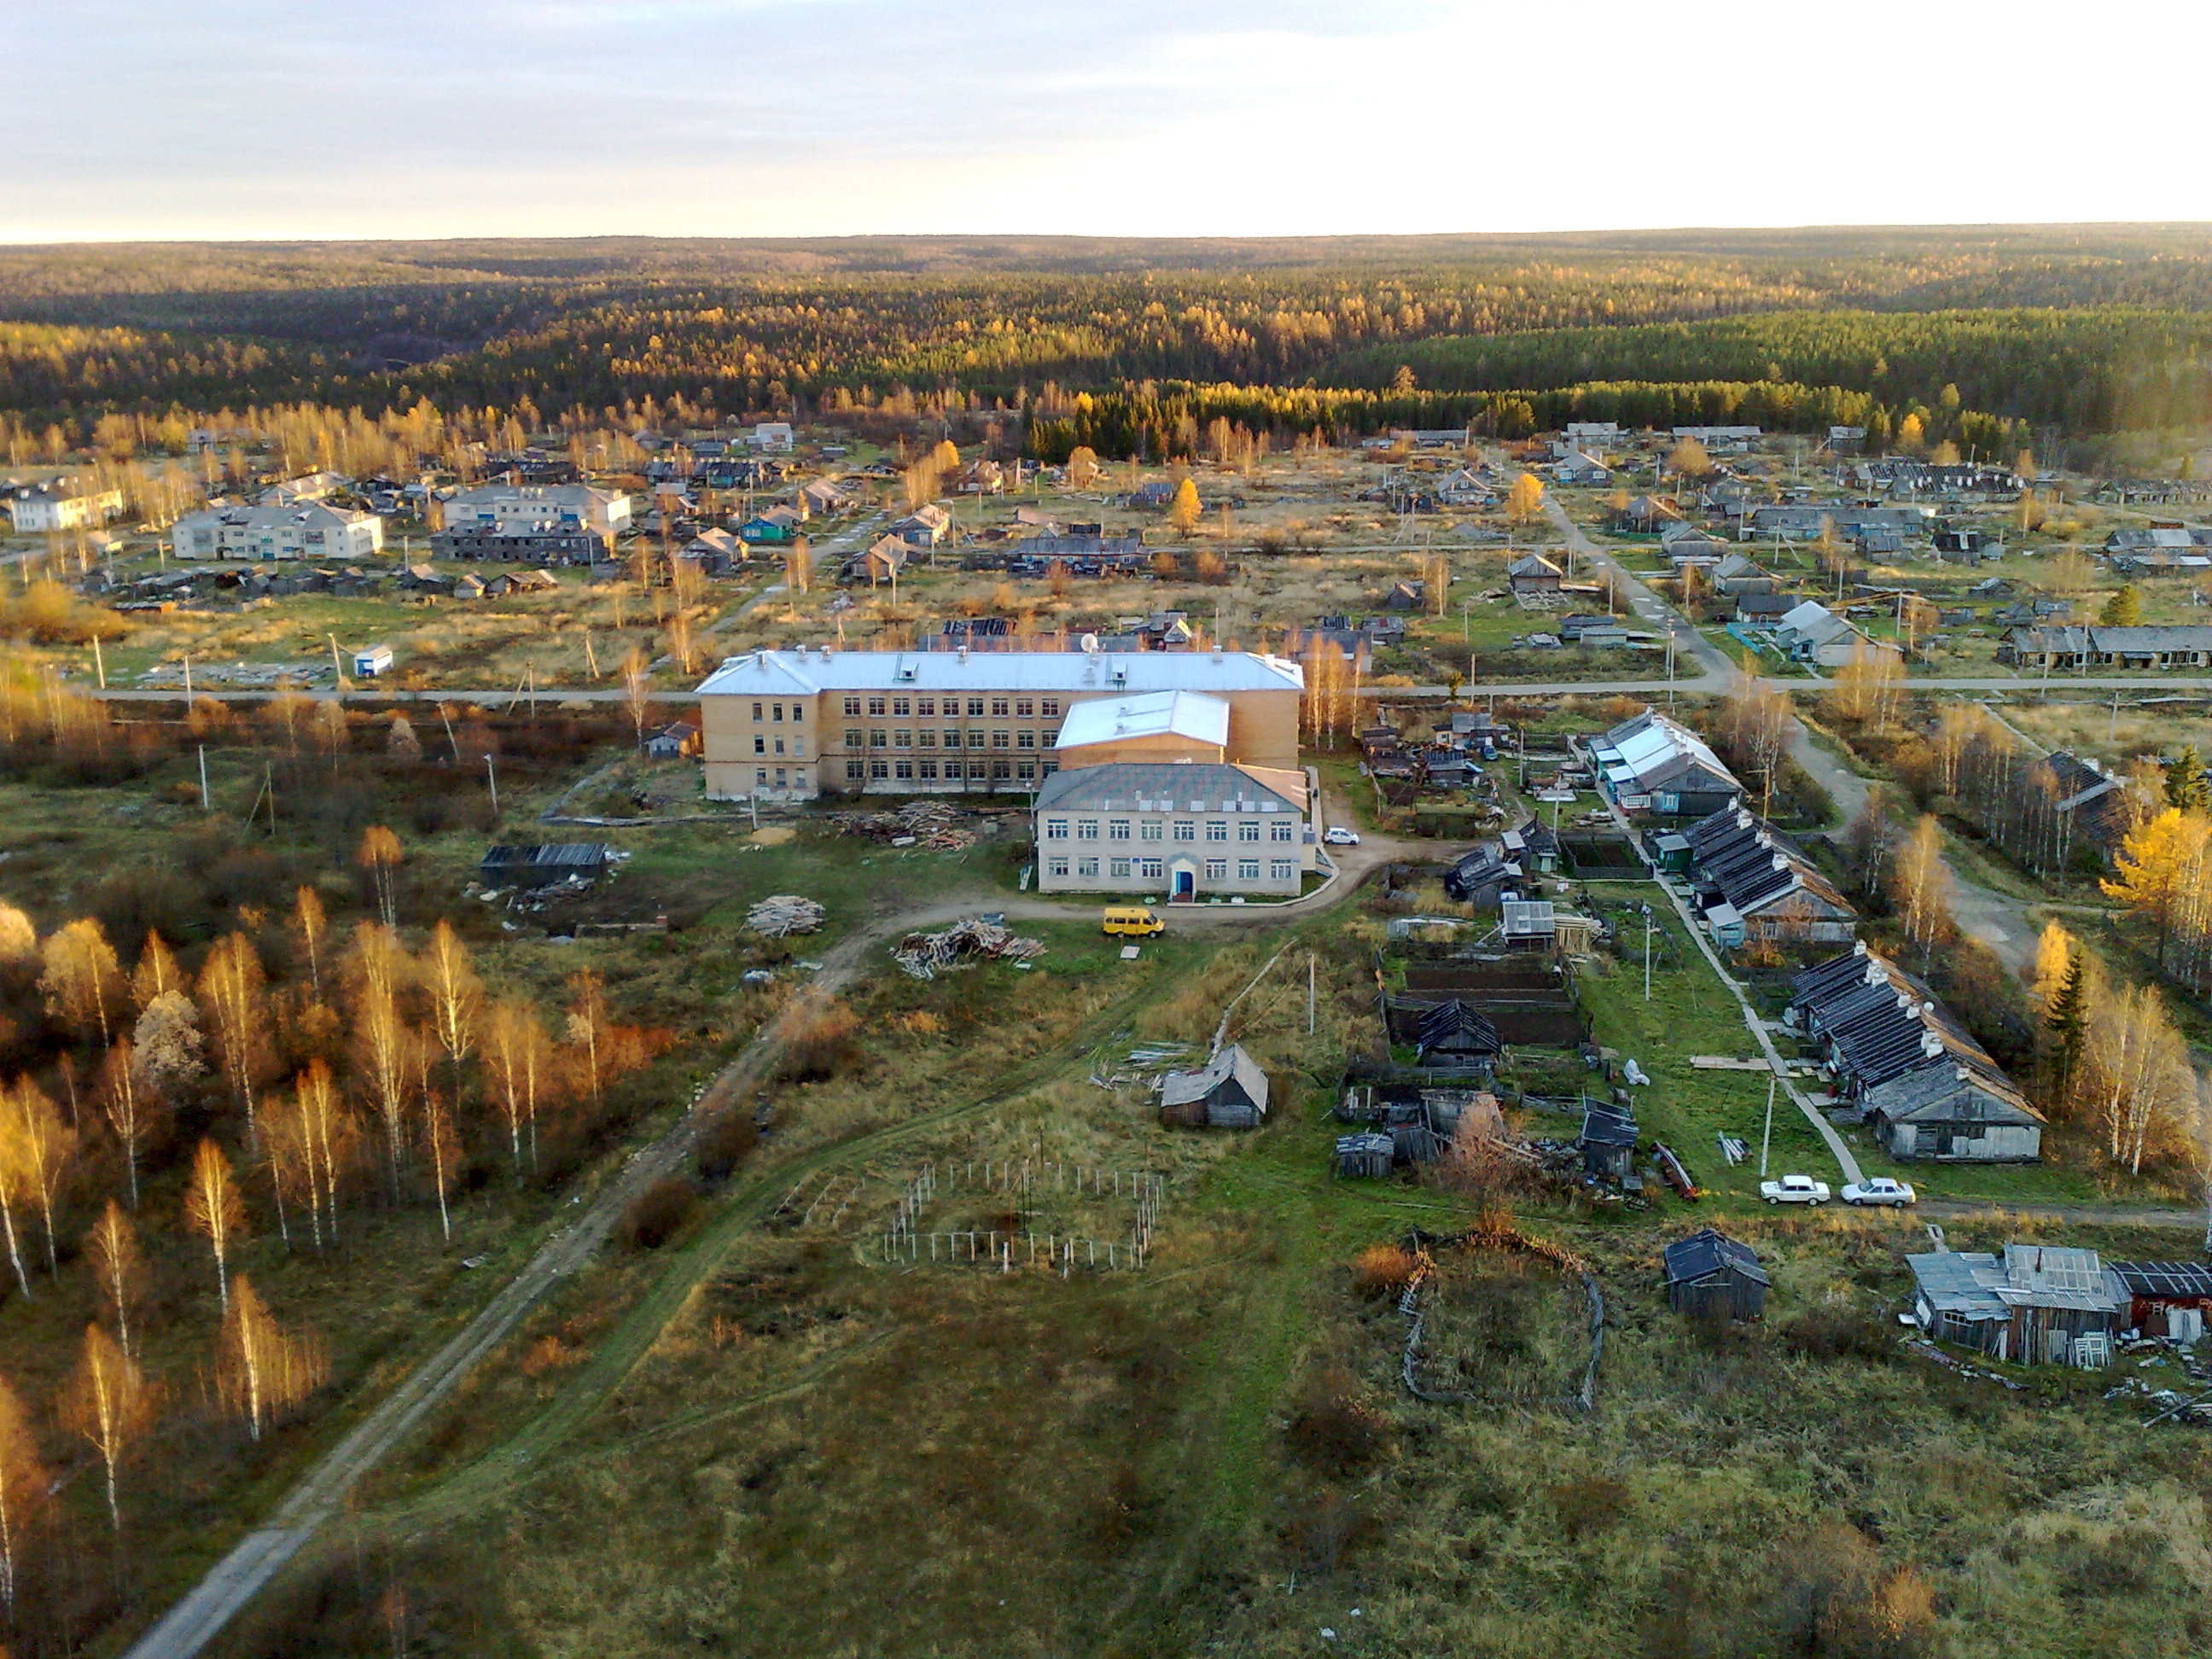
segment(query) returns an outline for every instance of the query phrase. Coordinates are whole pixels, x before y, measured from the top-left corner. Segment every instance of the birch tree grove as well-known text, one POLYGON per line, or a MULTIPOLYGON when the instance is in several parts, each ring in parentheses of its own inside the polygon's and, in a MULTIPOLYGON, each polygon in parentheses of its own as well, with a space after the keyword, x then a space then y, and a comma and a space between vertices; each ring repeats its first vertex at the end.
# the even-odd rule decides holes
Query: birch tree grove
POLYGON ((2186 1045, 2167 1015, 2162 994, 2152 986, 2121 986, 2103 1004, 2089 1024, 2081 1070, 2081 1092, 2104 1139, 2108 1156, 2139 1175, 2146 1154, 2160 1150, 2193 1099, 2196 1086, 2186 1045))
POLYGON ((15 1610, 27 1541, 50 1500, 51 1479, 40 1458, 39 1446, 22 1402, 4 1377, 0 1377, 0 1605, 11 1619, 15 1610))
POLYGON ((61 1397, 58 1412, 64 1426, 86 1442, 100 1462, 112 1530, 120 1533, 119 1474, 154 1421, 157 1408, 156 1392, 113 1338, 97 1324, 87 1326, 79 1363, 61 1397))
POLYGON ((241 1273, 218 1338, 216 1376, 217 1396, 226 1410, 247 1425, 252 1440, 258 1442, 273 1416, 301 1403, 329 1376, 326 1351, 312 1335, 289 1336, 281 1329, 247 1276, 241 1273))
POLYGON ((215 1142, 203 1139, 195 1153, 185 1196, 185 1219, 187 1229, 206 1239, 216 1267, 221 1305, 226 1313, 229 1305, 228 1259, 232 1244, 245 1235, 246 1222, 243 1203, 232 1176, 229 1163, 215 1142))
POLYGON ((541 1093, 550 1080, 551 1043, 536 1010, 521 1002, 504 1001, 493 1005, 485 1024, 483 1059, 489 1073, 494 1098, 509 1136, 511 1164, 519 1170, 526 1139, 531 1165, 534 1170, 538 1162, 538 1125, 541 1093))
POLYGON ((1904 923, 1908 938, 1920 947, 1923 969, 1931 957, 1934 950, 1953 929, 1949 872, 1943 862, 1942 831, 1936 818, 1924 814, 1897 853, 1891 878, 1892 902, 1904 923))

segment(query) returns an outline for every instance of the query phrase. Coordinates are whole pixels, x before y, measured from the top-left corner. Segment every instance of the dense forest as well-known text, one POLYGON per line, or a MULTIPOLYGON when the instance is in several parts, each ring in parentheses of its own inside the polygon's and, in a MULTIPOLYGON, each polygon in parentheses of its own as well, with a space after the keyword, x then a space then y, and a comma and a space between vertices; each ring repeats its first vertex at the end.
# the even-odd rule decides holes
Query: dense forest
POLYGON ((647 398, 732 414, 845 407, 1044 407, 1049 447, 1076 429, 1055 398, 1081 392, 1122 400, 1127 416, 1092 415, 1098 432, 1150 433, 1188 411, 1140 409, 1170 382, 1288 433, 1325 425, 1341 435, 1394 420, 1551 419, 1565 407, 1633 419, 1738 419, 1804 428, 1875 410, 1951 407, 2086 433, 2212 417, 2212 386, 2199 362, 2212 327, 2212 232, 2198 227, 2090 227, 1215 241, 934 238, 772 242, 654 240, 88 246, 0 250, 0 407, 24 428, 87 427, 100 415, 307 400, 374 411, 412 406, 610 410, 647 398))

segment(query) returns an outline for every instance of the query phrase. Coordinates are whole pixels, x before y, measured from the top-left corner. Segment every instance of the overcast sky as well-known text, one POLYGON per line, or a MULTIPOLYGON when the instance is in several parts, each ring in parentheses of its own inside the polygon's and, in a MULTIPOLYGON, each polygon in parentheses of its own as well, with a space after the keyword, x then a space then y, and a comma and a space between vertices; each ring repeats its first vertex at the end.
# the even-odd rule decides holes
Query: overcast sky
POLYGON ((2152 0, 2081 6, 1710 0, 1701 5, 1474 0, 0 0, 9 75, 0 104, 0 240, 983 232, 1252 234, 1832 223, 2212 219, 2212 183, 2200 127, 2202 9, 2152 0))

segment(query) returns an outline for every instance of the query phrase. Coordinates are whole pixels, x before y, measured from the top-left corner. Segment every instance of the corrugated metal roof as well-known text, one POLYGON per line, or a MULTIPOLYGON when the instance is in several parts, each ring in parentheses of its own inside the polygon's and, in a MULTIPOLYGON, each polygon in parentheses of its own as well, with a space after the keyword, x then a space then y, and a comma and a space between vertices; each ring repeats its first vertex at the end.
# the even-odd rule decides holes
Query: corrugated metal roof
POLYGON ((1039 812, 1085 808, 1149 811, 1304 813, 1306 796, 1304 773, 1206 763, 1117 763, 1060 771, 1043 781, 1034 808, 1039 812))

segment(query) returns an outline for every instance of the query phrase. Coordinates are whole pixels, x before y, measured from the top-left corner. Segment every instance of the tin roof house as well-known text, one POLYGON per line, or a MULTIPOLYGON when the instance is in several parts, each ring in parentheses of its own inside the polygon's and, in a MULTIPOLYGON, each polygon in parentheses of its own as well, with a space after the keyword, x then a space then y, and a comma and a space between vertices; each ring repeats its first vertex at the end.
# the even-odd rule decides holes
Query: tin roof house
POLYGON ((2074 1365, 2090 1370, 2110 1364, 2114 1338, 2131 1309, 2130 1291, 2121 1275, 2105 1267, 2095 1250, 2014 1243, 1997 1254, 1944 1250, 1906 1256, 1916 1281, 1914 1314, 1929 1334, 1973 1348, 1992 1358, 2024 1364, 2074 1365))

